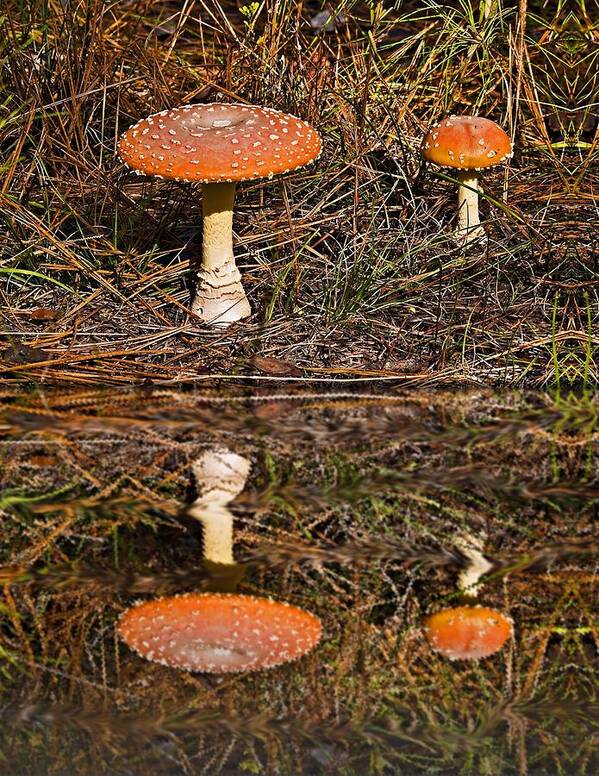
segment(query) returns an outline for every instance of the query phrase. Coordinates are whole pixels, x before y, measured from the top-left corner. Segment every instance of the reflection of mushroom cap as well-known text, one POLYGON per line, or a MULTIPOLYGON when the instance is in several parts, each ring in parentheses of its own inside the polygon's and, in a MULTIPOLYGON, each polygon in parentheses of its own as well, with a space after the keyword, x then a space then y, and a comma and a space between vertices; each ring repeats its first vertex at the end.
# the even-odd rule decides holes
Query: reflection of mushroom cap
POLYGON ((442 166, 468 170, 484 168, 496 165, 511 155, 511 142, 505 131, 494 122, 485 118, 466 116, 450 116, 432 127, 423 139, 422 152, 424 159, 442 166))
POLYGON ((272 667, 298 658, 314 647, 320 639, 321 627, 319 619, 311 614, 288 604, 246 595, 218 594, 186 594, 141 603, 125 611, 118 624, 119 636, 133 649, 146 659, 184 670, 217 673, 248 671, 272 667))
POLYGON ((464 606, 441 611, 427 618, 424 625, 426 637, 433 649, 453 660, 482 658, 492 654, 499 650, 511 635, 513 628, 512 621, 500 612, 489 608, 477 606, 472 607, 464 606))
POLYGON ((130 168, 149 175, 184 181, 199 181, 204 183, 231 182, 270 177, 306 165, 319 155, 321 148, 320 136, 309 124, 293 116, 271 109, 239 104, 212 103, 184 106, 160 112, 139 121, 123 134, 118 145, 119 156, 130 168))

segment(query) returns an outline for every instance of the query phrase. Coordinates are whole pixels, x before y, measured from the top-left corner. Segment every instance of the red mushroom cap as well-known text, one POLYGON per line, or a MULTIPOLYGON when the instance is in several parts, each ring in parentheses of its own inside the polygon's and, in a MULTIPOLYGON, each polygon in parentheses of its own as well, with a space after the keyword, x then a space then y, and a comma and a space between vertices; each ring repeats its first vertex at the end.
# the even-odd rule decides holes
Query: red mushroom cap
POLYGON ((118 632, 121 638, 144 658, 169 666, 186 670, 216 673, 247 671, 269 668, 298 658, 314 647, 320 639, 321 625, 317 617, 296 607, 269 599, 244 595, 224 594, 196 594, 192 593, 140 603, 125 611, 118 622, 118 632))
POLYGON ((452 660, 482 658, 497 652, 512 634, 513 626, 511 619, 494 609, 478 606, 463 606, 442 611, 428 617, 424 625, 426 637, 432 648, 452 660))
POLYGON ((463 116, 450 116, 433 126, 422 140, 422 155, 426 160, 442 166, 466 170, 486 168, 498 164, 511 155, 512 147, 510 139, 503 129, 493 121, 481 117, 463 116))
POLYGON ((138 172, 170 179, 208 183, 231 182, 270 177, 276 174, 288 172, 311 162, 321 153, 321 142, 318 133, 305 121, 272 109, 240 104, 211 103, 185 106, 159 112, 137 122, 121 136, 118 146, 119 155, 123 162, 138 172))

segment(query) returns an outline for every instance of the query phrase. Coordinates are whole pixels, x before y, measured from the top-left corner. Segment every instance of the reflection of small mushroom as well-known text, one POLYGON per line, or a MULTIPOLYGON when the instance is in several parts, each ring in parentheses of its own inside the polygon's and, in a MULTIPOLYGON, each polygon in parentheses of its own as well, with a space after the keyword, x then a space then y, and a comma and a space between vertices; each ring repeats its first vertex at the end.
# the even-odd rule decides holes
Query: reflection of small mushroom
POLYGON ((169 666, 190 671, 224 673, 265 669, 299 658, 310 650, 318 643, 321 633, 320 621, 315 616, 296 607, 269 599, 243 595, 219 594, 195 594, 191 593, 142 603, 127 610, 120 619, 118 627, 120 637, 144 658, 169 666))
POLYGON ((273 109, 237 104, 212 103, 184 106, 160 112, 138 122, 127 130, 120 139, 118 147, 120 158, 131 168, 140 173, 181 181, 202 183, 204 220, 202 264, 199 273, 199 281, 192 310, 205 322, 225 325, 249 316, 250 308, 234 259, 232 243, 232 218, 236 182, 267 178, 299 168, 314 160, 320 154, 321 142, 316 131, 304 121, 273 109))
MULTIPOLYGON (((512 633, 513 627, 511 619, 498 611, 477 605, 464 605, 458 607, 444 610, 429 616, 424 623, 425 634, 432 648, 451 659, 475 659, 488 656, 499 650, 512 633)), ((468 604, 479 595, 481 584, 478 580, 494 567, 483 554, 484 542, 484 532, 474 536, 471 532, 460 532, 453 541, 467 561, 466 567, 462 569, 458 577, 458 588, 462 602, 468 604)))
POLYGON ((482 534, 475 536, 468 532, 458 535, 455 540, 455 544, 465 557, 468 562, 466 567, 460 573, 458 579, 458 589, 463 591, 469 597, 477 597, 479 593, 481 585, 479 583, 480 578, 490 571, 494 566, 488 560, 482 552, 484 545, 484 535, 482 534))
POLYGON ((440 166, 458 169, 458 229, 455 235, 459 240, 468 243, 486 236, 484 230, 480 223, 478 208, 478 170, 499 164, 511 156, 512 150, 511 141, 502 128, 492 121, 484 118, 468 116, 451 116, 432 126, 422 141, 422 154, 424 159, 440 166))
POLYGON ((496 610, 479 606, 464 606, 441 611, 428 617, 424 624, 425 634, 432 648, 452 660, 482 658, 497 652, 512 634, 513 626, 512 620, 496 610))

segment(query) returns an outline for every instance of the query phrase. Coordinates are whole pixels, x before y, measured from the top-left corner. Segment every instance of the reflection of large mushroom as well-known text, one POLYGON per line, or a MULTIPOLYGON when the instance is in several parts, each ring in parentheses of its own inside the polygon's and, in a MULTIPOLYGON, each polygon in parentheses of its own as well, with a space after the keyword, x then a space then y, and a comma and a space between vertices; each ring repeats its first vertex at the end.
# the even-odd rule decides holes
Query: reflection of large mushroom
POLYGON ((144 658, 169 666, 190 671, 221 673, 267 669, 298 658, 313 648, 319 640, 321 631, 320 621, 313 615, 296 607, 269 599, 244 595, 222 594, 195 594, 191 593, 142 603, 127 610, 119 621, 119 636, 144 658))
POLYGON ((213 103, 198 105, 187 105, 155 114, 136 123, 122 135, 118 148, 120 157, 132 170, 157 177, 203 184, 203 204, 204 220, 202 262, 199 272, 199 281, 192 309, 204 322, 223 325, 250 316, 250 308, 233 255, 232 236, 232 219, 236 182, 267 178, 299 168, 314 160, 320 154, 321 142, 316 131, 304 121, 272 109, 247 105, 213 103))
POLYGON ((422 141, 422 155, 424 159, 440 166, 458 169, 458 229, 455 237, 461 242, 469 243, 485 236, 485 232, 480 223, 478 207, 478 197, 479 193, 478 174, 481 169, 497 165, 511 156, 512 150, 511 142, 505 131, 494 122, 484 118, 469 116, 451 116, 432 126, 422 141))
MULTIPOLYGON (((269 668, 298 658, 314 647, 320 639, 321 625, 317 617, 294 606, 259 597, 221 593, 191 593, 137 604, 123 613, 118 624, 119 636, 133 649, 146 659, 183 670, 222 673, 269 668)), ((250 469, 249 460, 225 449, 205 451, 192 465, 199 492, 199 496, 189 509, 189 514, 202 523, 204 541, 204 563, 233 568, 233 515, 227 506, 244 488, 250 469)))

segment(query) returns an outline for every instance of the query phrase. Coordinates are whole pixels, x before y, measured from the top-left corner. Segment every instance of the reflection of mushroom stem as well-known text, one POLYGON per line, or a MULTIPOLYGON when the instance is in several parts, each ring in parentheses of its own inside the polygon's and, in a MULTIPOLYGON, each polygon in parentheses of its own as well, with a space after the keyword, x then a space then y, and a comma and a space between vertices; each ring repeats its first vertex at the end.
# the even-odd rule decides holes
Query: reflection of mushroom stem
POLYGON ((204 321, 224 325, 247 317, 252 312, 241 282, 241 275, 236 266, 233 252, 232 231, 232 222, 235 193, 235 183, 210 183, 203 186, 203 242, 202 263, 198 275, 199 280, 196 294, 192 307, 193 312, 204 321))
POLYGON ((479 193, 478 180, 478 176, 470 170, 463 170, 458 173, 459 184, 458 193, 458 228, 456 236, 461 241, 467 243, 485 236, 484 230, 480 224, 478 204, 479 193))
POLYGON ((474 536, 469 533, 458 536, 455 541, 455 544, 468 561, 467 567, 461 571, 458 577, 458 589, 464 591, 468 596, 477 597, 482 585, 477 584, 481 577, 493 568, 493 566, 484 555, 482 551, 484 544, 484 538, 481 536, 474 536))
POLYGON ((227 506, 244 488, 250 471, 250 463, 248 459, 226 450, 208 450, 191 465, 200 494, 189 510, 189 515, 202 523, 203 533, 203 556, 205 560, 215 563, 230 565, 234 563, 233 552, 233 515, 227 506))
POLYGON ((218 506, 209 507, 193 504, 189 510, 189 515, 201 522, 203 534, 203 559, 214 563, 232 565, 234 561, 233 552, 233 515, 226 507, 218 506))

